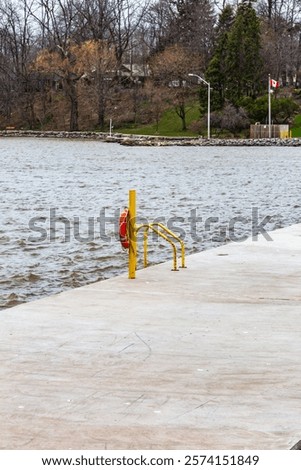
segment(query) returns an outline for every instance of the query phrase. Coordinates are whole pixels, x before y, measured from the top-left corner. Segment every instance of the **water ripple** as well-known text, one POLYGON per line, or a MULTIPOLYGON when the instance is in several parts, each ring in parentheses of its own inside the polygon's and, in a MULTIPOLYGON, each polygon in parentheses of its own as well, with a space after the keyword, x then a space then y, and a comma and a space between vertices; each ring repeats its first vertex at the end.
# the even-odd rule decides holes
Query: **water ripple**
MULTIPOLYGON (((128 189, 137 189, 138 220, 161 220, 185 239, 188 254, 193 253, 250 235, 255 217, 259 223, 265 219, 265 229, 271 230, 301 221, 301 159, 299 148, 188 147, 138 148, 88 141, 17 139, 1 139, 0 165, 1 169, 0 179, 2 198, 0 202, 0 309, 114 276, 127 270, 127 255, 121 248, 116 234, 119 210, 127 205, 128 189)), ((154 237, 150 237, 149 260, 154 264, 171 258, 170 249, 154 237)))

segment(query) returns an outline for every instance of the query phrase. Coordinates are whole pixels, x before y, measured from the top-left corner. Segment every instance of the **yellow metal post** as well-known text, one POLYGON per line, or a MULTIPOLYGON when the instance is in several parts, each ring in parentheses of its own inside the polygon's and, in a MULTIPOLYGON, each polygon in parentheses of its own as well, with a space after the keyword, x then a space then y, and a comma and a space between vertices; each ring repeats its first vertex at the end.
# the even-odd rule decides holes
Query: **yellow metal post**
POLYGON ((129 270, 128 275, 129 279, 135 279, 136 271, 137 244, 136 218, 136 190, 129 190, 129 218, 128 225, 129 243, 130 241, 129 248, 129 270))
POLYGON ((147 255, 148 245, 148 237, 149 231, 152 231, 168 242, 171 246, 173 251, 173 271, 178 271, 177 264, 177 249, 175 241, 179 242, 181 246, 182 263, 181 267, 185 269, 185 249, 184 242, 174 233, 162 224, 158 222, 138 225, 136 223, 136 190, 129 190, 129 202, 127 222, 127 238, 129 242, 128 275, 129 279, 135 279, 136 275, 137 261, 137 235, 140 229, 144 229, 144 243, 143 241, 144 249, 144 267, 147 267, 148 263, 147 255))

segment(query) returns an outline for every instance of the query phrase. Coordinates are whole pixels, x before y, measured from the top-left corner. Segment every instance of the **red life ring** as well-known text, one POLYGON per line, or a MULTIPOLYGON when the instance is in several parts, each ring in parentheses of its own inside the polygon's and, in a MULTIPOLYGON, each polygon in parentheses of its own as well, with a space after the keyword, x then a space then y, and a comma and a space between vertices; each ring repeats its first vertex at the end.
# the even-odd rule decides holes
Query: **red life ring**
POLYGON ((121 244, 123 248, 128 249, 130 244, 129 243, 127 231, 128 217, 128 210, 126 207, 122 213, 121 213, 119 221, 119 236, 121 244))

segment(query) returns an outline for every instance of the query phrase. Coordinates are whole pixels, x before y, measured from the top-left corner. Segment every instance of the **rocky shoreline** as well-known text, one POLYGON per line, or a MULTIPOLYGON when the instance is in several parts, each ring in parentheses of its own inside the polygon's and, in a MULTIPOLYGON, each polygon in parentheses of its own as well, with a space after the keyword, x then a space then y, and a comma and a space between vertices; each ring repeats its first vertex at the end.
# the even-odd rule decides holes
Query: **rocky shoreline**
POLYGON ((71 132, 65 131, 36 131, 8 129, 0 131, 0 137, 20 137, 43 138, 85 139, 94 140, 98 140, 111 143, 118 143, 122 145, 133 146, 170 146, 174 145, 179 146, 301 146, 301 138, 292 138, 282 139, 278 138, 264 139, 221 139, 213 138, 211 139, 195 137, 172 137, 152 136, 121 134, 115 133, 111 135, 107 133, 88 131, 71 132))

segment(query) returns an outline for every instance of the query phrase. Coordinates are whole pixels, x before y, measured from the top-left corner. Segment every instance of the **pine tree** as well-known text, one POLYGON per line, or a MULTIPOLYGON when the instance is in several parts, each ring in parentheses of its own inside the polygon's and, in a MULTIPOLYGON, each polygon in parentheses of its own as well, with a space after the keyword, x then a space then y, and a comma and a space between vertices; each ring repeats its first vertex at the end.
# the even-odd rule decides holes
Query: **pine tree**
POLYGON ((225 58, 226 96, 232 103, 237 104, 242 97, 247 96, 256 97, 260 87, 260 74, 262 65, 260 55, 260 23, 255 11, 252 6, 251 1, 246 1, 239 5, 234 21, 228 36, 226 57, 225 58))
MULTIPOLYGON (((220 15, 216 31, 216 39, 214 53, 209 64, 205 75, 208 82, 210 82, 212 90, 211 93, 211 107, 212 111, 221 109, 223 107, 225 99, 226 75, 226 60, 228 44, 228 37, 231 26, 232 25, 234 16, 232 7, 227 4, 220 15)), ((200 92, 204 95, 204 89, 200 92)), ((203 98, 207 101, 207 96, 203 98)), ((207 90, 205 90, 206 96, 207 94, 207 90)))

